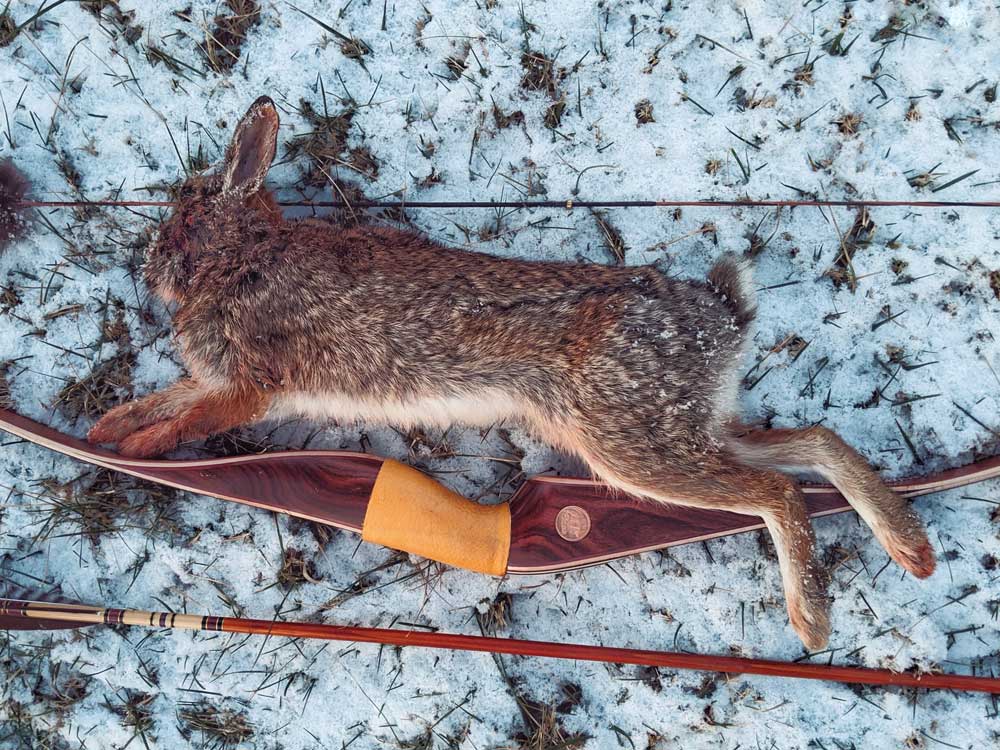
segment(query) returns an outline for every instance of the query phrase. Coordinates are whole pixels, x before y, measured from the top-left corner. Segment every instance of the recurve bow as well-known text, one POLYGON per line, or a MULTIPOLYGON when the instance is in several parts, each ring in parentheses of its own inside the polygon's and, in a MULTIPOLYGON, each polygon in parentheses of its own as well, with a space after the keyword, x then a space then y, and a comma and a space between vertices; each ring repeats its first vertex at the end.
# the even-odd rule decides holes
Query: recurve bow
MULTIPOLYGON (((392 460, 358 452, 303 450, 207 459, 165 460, 134 460, 97 447, 5 409, 0 409, 0 429, 78 460, 188 491, 283 513, 360 534, 364 539, 464 568, 497 575, 555 573, 594 565, 639 553, 764 528, 759 518, 726 512, 660 504, 616 493, 594 480, 539 475, 526 481, 505 504, 481 505, 457 495, 423 473, 392 460)), ((931 475, 893 481, 895 490, 910 498, 1000 477, 1000 455, 931 475)), ((810 515, 816 517, 852 510, 848 503, 833 486, 803 485, 810 515)))

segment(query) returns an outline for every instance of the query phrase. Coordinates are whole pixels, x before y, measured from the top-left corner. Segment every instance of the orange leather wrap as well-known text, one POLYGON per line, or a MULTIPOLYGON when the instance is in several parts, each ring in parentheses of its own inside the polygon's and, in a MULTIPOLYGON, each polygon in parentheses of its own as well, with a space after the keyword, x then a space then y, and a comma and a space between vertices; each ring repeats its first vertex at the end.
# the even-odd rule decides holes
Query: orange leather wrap
POLYGON ((419 471, 392 460, 385 460, 374 484, 362 528, 362 538, 366 541, 416 554, 457 567, 498 576, 506 573, 510 542, 511 519, 508 504, 481 505, 453 492, 419 471))

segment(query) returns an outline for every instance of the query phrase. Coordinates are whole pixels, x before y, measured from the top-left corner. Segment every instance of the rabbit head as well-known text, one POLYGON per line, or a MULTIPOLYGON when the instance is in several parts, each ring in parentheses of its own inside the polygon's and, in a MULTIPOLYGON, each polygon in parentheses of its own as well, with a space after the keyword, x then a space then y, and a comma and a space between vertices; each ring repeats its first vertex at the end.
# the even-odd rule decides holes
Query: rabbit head
POLYGON ((238 124, 220 167, 213 173, 190 176, 179 189, 175 207, 171 215, 160 227, 158 237, 148 253, 144 273, 148 286, 166 301, 180 302, 203 252, 224 249, 227 245, 243 241, 253 229, 282 222, 280 209, 270 192, 264 186, 265 177, 276 153, 279 116, 270 97, 262 96, 254 102, 238 124))

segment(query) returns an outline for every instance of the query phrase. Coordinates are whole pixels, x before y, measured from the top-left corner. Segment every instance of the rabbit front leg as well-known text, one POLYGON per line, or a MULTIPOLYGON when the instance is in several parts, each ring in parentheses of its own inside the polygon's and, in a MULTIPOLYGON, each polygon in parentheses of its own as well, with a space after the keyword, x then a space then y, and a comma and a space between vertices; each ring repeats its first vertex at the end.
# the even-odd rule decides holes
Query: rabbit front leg
POLYGON ((165 453, 185 441, 200 439, 257 420, 263 416, 271 399, 258 389, 235 386, 220 388, 208 387, 192 379, 184 379, 161 391, 134 402, 117 407, 98 422, 87 437, 92 442, 116 442, 122 455, 133 457, 148 457, 165 453))
POLYGON ((166 419, 175 414, 196 397, 199 391, 197 384, 190 378, 184 378, 159 391, 141 398, 127 402, 116 407, 102 416, 89 432, 87 438, 90 443, 118 443, 127 436, 142 428, 166 419))

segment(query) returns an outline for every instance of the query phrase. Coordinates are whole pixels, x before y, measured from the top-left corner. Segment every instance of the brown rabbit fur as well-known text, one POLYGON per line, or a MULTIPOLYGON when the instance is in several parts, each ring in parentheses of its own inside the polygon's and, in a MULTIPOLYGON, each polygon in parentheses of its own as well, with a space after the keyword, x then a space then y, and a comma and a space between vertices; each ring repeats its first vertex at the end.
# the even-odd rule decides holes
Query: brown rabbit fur
POLYGON ((754 313, 753 293, 744 268, 732 258, 724 258, 709 272, 708 283, 671 279, 652 268, 513 261, 445 247, 413 232, 370 226, 336 230, 320 219, 285 221, 263 182, 276 150, 279 114, 265 96, 254 103, 237 128, 219 174, 190 178, 149 256, 144 275, 152 291, 177 306, 174 321, 179 347, 191 375, 159 392, 111 410, 90 432, 92 442, 115 442, 126 456, 149 456, 245 423, 290 415, 412 424, 485 424, 515 418, 545 440, 582 457, 596 475, 614 487, 651 500, 762 516, 772 536, 779 558, 791 623, 808 648, 822 648, 830 632, 824 578, 813 557, 813 536, 800 489, 778 469, 814 471, 829 479, 846 495, 896 562, 921 578, 934 571, 934 556, 920 520, 904 501, 882 483, 858 454, 825 428, 748 432, 735 421, 737 371, 754 313))

